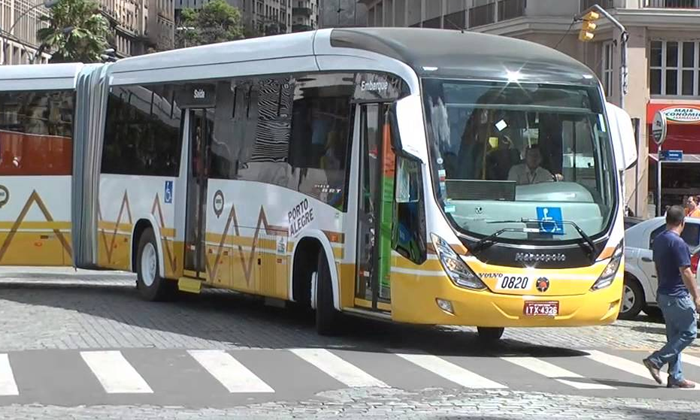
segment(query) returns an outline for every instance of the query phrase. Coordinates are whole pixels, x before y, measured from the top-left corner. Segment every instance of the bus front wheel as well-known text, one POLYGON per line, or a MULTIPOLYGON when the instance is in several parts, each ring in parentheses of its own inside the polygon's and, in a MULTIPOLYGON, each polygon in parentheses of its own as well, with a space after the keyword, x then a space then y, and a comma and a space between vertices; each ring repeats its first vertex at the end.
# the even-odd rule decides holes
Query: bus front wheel
POLYGON ((325 253, 320 252, 318 257, 316 281, 316 327, 318 334, 328 336, 335 335, 339 332, 340 316, 339 312, 335 309, 333 299, 333 294, 330 271, 325 253))
POLYGON ((496 327, 477 327, 478 336, 479 340, 487 344, 492 343, 498 342, 501 338, 504 332, 504 328, 496 327))
POLYGON ((136 261, 137 283, 137 288, 142 298, 149 301, 160 301, 165 300, 171 297, 175 289, 176 283, 163 278, 159 274, 159 261, 157 248, 154 233, 152 229, 148 228, 142 234, 139 240, 138 251, 136 261))

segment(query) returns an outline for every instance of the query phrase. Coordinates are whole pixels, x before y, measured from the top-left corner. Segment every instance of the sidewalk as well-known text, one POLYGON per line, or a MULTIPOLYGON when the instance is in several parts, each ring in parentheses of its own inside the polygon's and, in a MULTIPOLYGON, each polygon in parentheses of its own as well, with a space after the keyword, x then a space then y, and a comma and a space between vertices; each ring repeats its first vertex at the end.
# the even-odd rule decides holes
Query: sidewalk
POLYGON ((52 279, 56 280, 61 279, 78 280, 135 280, 135 274, 129 272, 105 270, 93 270, 75 269, 71 267, 32 267, 10 266, 2 266, 0 269, 0 280, 9 279, 33 279, 37 280, 42 279, 52 279))

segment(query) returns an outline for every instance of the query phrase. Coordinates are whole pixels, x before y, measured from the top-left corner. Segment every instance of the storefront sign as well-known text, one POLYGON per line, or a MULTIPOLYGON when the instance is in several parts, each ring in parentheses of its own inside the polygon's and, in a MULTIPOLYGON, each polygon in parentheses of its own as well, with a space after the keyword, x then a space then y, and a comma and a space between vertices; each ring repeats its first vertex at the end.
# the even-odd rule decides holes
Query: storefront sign
POLYGON ((683 151, 681 150, 662 150, 660 153, 660 160, 667 162, 682 162, 683 160, 683 151))
POLYGON ((700 108, 692 107, 675 107, 671 108, 666 108, 662 110, 667 119, 669 123, 690 124, 696 124, 700 123, 700 108))
POLYGON ((661 145, 665 140, 667 136, 667 118, 662 111, 657 111, 654 116, 651 129, 652 137, 657 145, 661 145))
POLYGON ((647 107, 647 123, 651 123, 654 117, 657 112, 662 112, 670 125, 700 125, 700 104, 683 104, 661 103, 649 103, 647 107))

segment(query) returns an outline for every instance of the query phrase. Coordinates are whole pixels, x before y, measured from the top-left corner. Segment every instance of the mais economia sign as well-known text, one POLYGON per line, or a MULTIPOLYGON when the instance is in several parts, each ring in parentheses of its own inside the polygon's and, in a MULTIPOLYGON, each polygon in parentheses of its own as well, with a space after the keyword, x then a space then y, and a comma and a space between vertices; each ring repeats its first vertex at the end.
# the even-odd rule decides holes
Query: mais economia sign
POLYGON ((648 109, 648 114, 652 115, 652 119, 647 120, 652 122, 653 115, 657 110, 662 112, 666 117, 669 124, 695 124, 700 125, 700 105, 680 105, 658 104, 649 104, 648 109))

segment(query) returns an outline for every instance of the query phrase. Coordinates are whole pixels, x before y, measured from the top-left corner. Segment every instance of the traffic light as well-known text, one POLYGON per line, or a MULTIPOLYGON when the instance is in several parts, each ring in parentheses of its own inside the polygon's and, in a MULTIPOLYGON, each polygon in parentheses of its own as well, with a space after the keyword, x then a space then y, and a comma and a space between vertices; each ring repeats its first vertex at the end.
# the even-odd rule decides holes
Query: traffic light
POLYGON ((582 17, 583 21, 579 35, 579 40, 583 42, 587 42, 592 40, 595 36, 594 32, 597 26, 594 22, 600 18, 600 13, 594 11, 590 11, 582 17))

